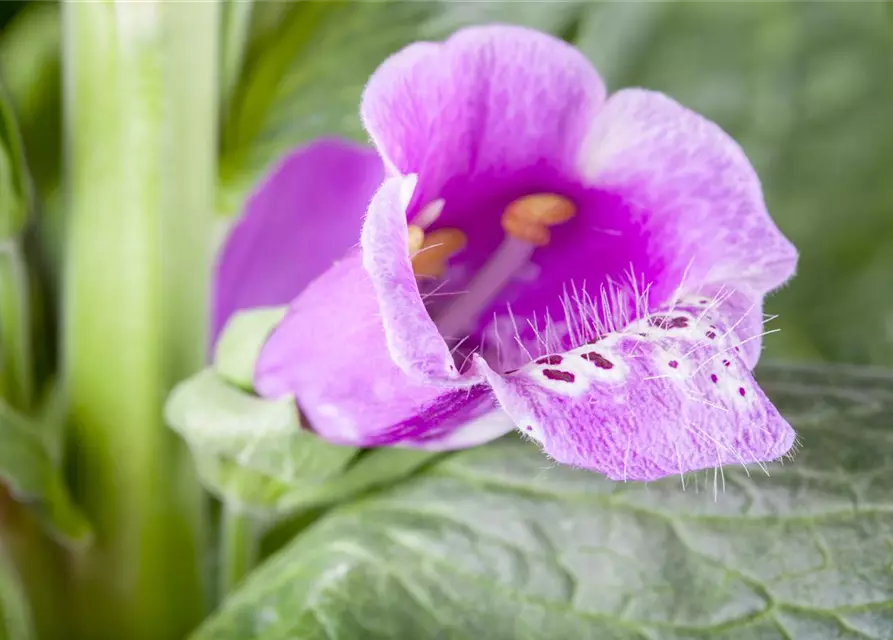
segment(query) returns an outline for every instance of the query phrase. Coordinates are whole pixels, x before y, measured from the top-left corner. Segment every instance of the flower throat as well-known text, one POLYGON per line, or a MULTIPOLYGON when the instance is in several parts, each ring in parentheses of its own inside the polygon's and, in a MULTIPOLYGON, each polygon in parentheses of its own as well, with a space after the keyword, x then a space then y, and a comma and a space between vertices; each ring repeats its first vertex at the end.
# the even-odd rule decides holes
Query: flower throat
MULTIPOLYGON (((576 206, 564 196, 545 193, 525 196, 511 202, 502 213, 501 222, 506 237, 491 257, 473 277, 466 291, 433 318, 442 336, 450 342, 463 339, 474 323, 478 315, 498 294, 518 271, 528 263, 534 251, 549 244, 551 240, 551 227, 567 222, 576 214, 576 206)), ((467 245, 467 237, 462 231, 452 228, 441 228, 426 234, 424 229, 436 219, 442 206, 442 201, 438 201, 424 208, 408 228, 408 243, 414 272, 418 278, 441 278, 445 272, 448 260, 467 245)))

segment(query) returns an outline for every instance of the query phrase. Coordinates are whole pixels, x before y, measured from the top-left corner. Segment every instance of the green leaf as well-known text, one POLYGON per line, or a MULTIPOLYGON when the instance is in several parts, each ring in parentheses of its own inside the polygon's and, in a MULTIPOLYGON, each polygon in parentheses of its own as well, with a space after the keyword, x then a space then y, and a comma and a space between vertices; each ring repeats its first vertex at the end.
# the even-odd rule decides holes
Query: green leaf
POLYGON ((3 85, 0 83, 0 241, 16 236, 24 229, 32 204, 32 193, 25 160, 22 142, 10 100, 3 85))
MULTIPOLYGON (((56 312, 56 295, 61 287, 61 257, 63 252, 66 208, 60 182, 60 169, 62 156, 61 133, 62 112, 61 101, 61 21, 58 2, 30 2, 25 4, 3 31, 0 41, 0 77, 4 81, 17 116, 35 192, 36 210, 32 217, 33 233, 29 234, 29 257, 41 277, 40 306, 33 306, 32 323, 56 312)), ((54 340, 41 336, 34 354, 36 372, 40 375, 51 368, 55 347, 54 340)))
POLYGON ((240 460, 219 456, 195 455, 195 462, 203 481, 218 496, 266 520, 265 525, 281 520, 291 515, 346 500, 384 486, 388 486, 410 475, 439 455, 435 452, 397 449, 378 449, 365 452, 347 465, 339 474, 326 476, 320 482, 318 477, 298 477, 285 481, 257 471, 240 460))
POLYGON ((238 312, 229 319, 215 347, 214 370, 222 378, 228 382, 246 390, 253 390, 253 379, 256 360, 263 345, 270 333, 282 319, 287 311, 286 307, 262 308, 238 312))
POLYGON ((261 513, 279 514, 290 503, 298 500, 300 495, 311 492, 326 480, 340 473, 356 455, 356 449, 329 444, 302 428, 296 407, 291 400, 269 401, 250 394, 227 383, 210 370, 205 370, 177 386, 169 398, 165 411, 167 421, 186 441, 193 453, 201 476, 207 488, 224 499, 261 513))
POLYGON ((287 399, 276 401, 262 399, 231 385, 209 369, 180 384, 168 400, 166 415, 168 422, 190 446, 201 478, 208 489, 231 504, 272 520, 277 520, 295 512, 343 500, 372 489, 393 483, 409 475, 438 455, 430 452, 394 449, 364 451, 330 444, 301 427, 300 419, 293 402, 287 399))
POLYGON ((27 600, 13 565, 0 548, 0 640, 31 640, 34 636, 34 632, 29 608, 27 600))
POLYGON ((579 45, 605 74, 612 89, 635 85, 661 90, 719 123, 742 144, 764 182, 767 202, 775 220, 802 252, 798 276, 769 302, 767 311, 781 316, 771 324, 784 330, 767 341, 768 356, 893 365, 893 287, 889 286, 893 252, 893 180, 889 180, 893 157, 893 45, 885 3, 805 2, 735 3, 615 3, 593 5, 579 30, 579 45))
POLYGON ((0 480, 8 486, 14 497, 33 506, 49 530, 64 543, 85 545, 91 538, 90 527, 82 515, 73 504, 47 443, 42 439, 39 425, 33 424, 0 400, 0 480))
POLYGON ((218 207, 223 214, 236 213, 245 194, 264 169, 292 147, 322 135, 340 135, 365 140, 359 116, 360 97, 367 78, 386 57, 414 40, 441 39, 461 26, 499 20, 535 26, 542 30, 558 32, 568 28, 579 10, 580 3, 476 2, 298 2, 294 3, 256 3, 244 71, 224 133, 221 166, 222 194, 218 207))
POLYGON ((222 6, 221 27, 221 56, 220 73, 221 111, 225 116, 233 96, 233 92, 241 75, 246 51, 254 7, 253 0, 226 0, 222 6))
POLYGON ((22 410, 29 409, 33 398, 32 328, 31 317, 31 289, 25 261, 18 243, 14 239, 0 240, 0 398, 6 401, 15 408, 22 410))
POLYGON ((29 409, 33 399, 34 369, 32 358, 32 307, 34 291, 31 286, 31 276, 23 254, 22 244, 29 218, 34 210, 34 193, 26 161, 24 147, 12 103, 2 82, 0 82, 0 397, 18 409, 29 409))
POLYGON ((550 465, 534 446, 512 438, 452 456, 394 489, 337 510, 305 532, 248 578, 243 587, 193 636, 193 640, 406 638, 531 639, 545 638, 782 640, 794 638, 889 638, 893 623, 893 479, 889 473, 893 460, 893 372, 852 368, 797 369, 766 367, 761 377, 769 393, 799 430, 801 448, 794 461, 768 466, 769 478, 759 467, 733 468, 685 477, 650 484, 612 483, 592 474, 550 465))
POLYGON ((58 184, 61 155, 61 100, 60 59, 61 22, 58 3, 50 2, 26 3, 26 5, 4 29, 0 41, 0 74, 18 115, 33 178, 41 186, 52 186, 58 184))

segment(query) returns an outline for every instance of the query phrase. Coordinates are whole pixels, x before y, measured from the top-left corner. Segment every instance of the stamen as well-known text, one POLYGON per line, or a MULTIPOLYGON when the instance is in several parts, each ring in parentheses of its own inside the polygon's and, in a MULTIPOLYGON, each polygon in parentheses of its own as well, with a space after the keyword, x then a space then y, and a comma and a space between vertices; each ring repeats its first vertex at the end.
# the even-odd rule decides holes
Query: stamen
POLYGON ((509 236, 522 240, 539 247, 549 245, 551 234, 549 227, 566 222, 575 215, 576 209, 573 203, 564 197, 553 194, 537 194, 523 197, 512 202, 506 209, 502 218, 502 227, 509 236))
POLYGON ((576 207, 569 199, 553 194, 535 194, 514 200, 505 210, 502 217, 502 225, 507 236, 488 262, 481 268, 469 284, 467 293, 456 300, 435 320, 441 335, 448 339, 462 337, 479 314, 509 282, 519 269, 526 265, 536 248, 548 245, 551 239, 550 227, 570 220, 576 214, 576 207))
POLYGON ((408 225, 408 250, 410 255, 412 256, 418 252, 423 247, 425 235, 423 229, 416 225, 408 225))
POLYGON ((422 230, 429 228, 439 217, 443 210, 445 205, 444 198, 432 201, 422 208, 412 221, 412 225, 419 227, 422 230))
POLYGON ((443 276, 449 259, 464 248, 467 243, 467 237, 462 231, 452 228, 446 228, 438 229, 426 234, 418 227, 414 225, 408 226, 409 234, 409 246, 413 271, 416 277, 426 278, 439 278, 443 276))

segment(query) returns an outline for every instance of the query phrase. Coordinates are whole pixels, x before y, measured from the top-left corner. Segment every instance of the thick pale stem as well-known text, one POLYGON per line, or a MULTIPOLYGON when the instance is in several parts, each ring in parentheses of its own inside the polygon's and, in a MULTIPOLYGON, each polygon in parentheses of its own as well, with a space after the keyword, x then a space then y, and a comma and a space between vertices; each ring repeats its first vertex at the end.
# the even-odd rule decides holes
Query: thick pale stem
POLYGON ((210 274, 216 156, 219 5, 214 2, 119 1, 111 2, 64 2, 64 87, 68 234, 64 310, 64 375, 74 436, 73 465, 78 494, 97 526, 98 544, 76 567, 73 591, 82 638, 179 639, 203 616, 204 606, 199 553, 201 495, 183 450, 162 420, 162 404, 171 385, 204 365, 206 297, 210 274))

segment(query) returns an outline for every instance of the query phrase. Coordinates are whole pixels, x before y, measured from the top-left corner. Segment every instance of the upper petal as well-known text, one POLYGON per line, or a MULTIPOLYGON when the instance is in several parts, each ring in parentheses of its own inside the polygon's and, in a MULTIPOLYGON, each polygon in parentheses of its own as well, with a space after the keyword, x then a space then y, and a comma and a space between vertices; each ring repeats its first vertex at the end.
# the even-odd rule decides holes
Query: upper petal
POLYGON ((778 229, 767 212, 759 179, 740 146, 716 125, 660 93, 638 89, 626 89, 612 95, 592 123, 579 157, 579 171, 586 184, 617 194, 631 207, 630 215, 650 236, 649 252, 664 262, 668 271, 693 290, 711 284, 731 286, 757 298, 786 281, 796 269, 797 251, 778 229))
POLYGON ((747 364, 741 359, 741 340, 734 321, 734 311, 724 307, 724 300, 695 297, 675 303, 658 314, 644 317, 623 329, 571 351, 538 359, 512 375, 498 376, 480 359, 476 365, 487 377, 501 404, 523 433, 540 443, 546 453, 558 462, 600 472, 614 480, 647 481, 728 464, 761 463, 779 458, 791 449, 796 435, 752 378, 747 364))
POLYGON ((364 123, 378 149, 392 169, 402 174, 417 173, 422 177, 417 203, 424 204, 440 196, 443 186, 457 176, 470 179, 485 173, 494 180, 544 162, 571 170, 580 140, 605 97, 604 83, 586 58, 576 49, 557 38, 526 28, 510 26, 487 26, 462 29, 443 43, 416 43, 388 58, 371 77, 363 97, 361 111, 364 123))
POLYGON ((370 199, 384 179, 384 166, 374 150, 344 141, 332 139, 318 141, 292 152, 272 172, 248 200, 242 215, 230 230, 217 262, 213 294, 212 334, 215 341, 229 317, 237 310, 255 307, 285 305, 347 250, 358 242, 363 217, 370 199))

